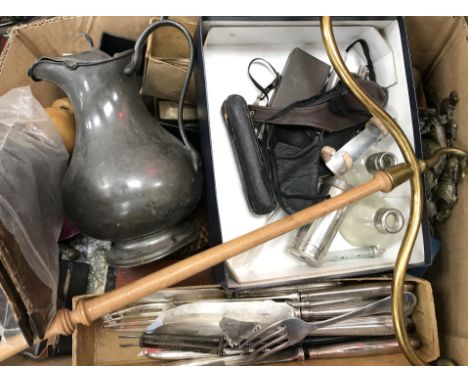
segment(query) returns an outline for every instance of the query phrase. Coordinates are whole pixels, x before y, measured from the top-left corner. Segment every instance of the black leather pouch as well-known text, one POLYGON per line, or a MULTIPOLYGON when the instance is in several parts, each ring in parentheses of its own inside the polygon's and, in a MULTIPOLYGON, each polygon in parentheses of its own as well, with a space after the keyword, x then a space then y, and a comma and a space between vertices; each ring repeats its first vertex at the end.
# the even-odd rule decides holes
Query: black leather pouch
POLYGON ((224 102, 222 106, 222 112, 235 152, 245 195, 249 206, 252 211, 257 214, 266 214, 272 212, 276 206, 274 191, 269 180, 268 174, 264 159, 258 141, 254 126, 249 114, 248 107, 244 98, 238 95, 230 95, 224 102))
POLYGON ((272 182, 275 190, 276 198, 282 209, 288 213, 294 213, 323 199, 325 197, 318 194, 318 186, 320 151, 323 132, 311 128, 274 126, 276 128, 270 129, 265 142, 265 157, 269 164, 272 182))

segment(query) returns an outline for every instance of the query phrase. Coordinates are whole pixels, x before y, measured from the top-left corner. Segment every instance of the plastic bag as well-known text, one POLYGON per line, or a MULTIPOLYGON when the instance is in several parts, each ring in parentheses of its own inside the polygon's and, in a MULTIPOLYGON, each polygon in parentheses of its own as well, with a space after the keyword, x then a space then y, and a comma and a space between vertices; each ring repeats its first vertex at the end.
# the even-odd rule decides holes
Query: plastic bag
POLYGON ((1 341, 5 341, 9 338, 16 335, 21 334, 21 331, 16 320, 12 307, 3 291, 0 288, 0 337, 1 341))
MULTIPOLYGON (((15 289, 16 300, 9 303, 22 307, 25 312, 23 320, 30 331, 28 337, 20 324, 22 331, 27 338, 42 336, 48 324, 55 314, 58 278, 58 240, 63 220, 61 197, 61 185, 68 162, 68 154, 45 110, 33 96, 29 87, 19 87, 11 90, 0 98, 0 221, 7 233, 0 238, 7 250, 0 252, 0 272, 3 280, 9 280, 1 285, 5 291, 15 289)), ((12 310, 5 306, 6 300, 4 295, 0 299, 0 332, 4 341, 9 332, 16 333, 12 320, 12 310)), ((6 293, 9 298, 13 294, 6 293)))

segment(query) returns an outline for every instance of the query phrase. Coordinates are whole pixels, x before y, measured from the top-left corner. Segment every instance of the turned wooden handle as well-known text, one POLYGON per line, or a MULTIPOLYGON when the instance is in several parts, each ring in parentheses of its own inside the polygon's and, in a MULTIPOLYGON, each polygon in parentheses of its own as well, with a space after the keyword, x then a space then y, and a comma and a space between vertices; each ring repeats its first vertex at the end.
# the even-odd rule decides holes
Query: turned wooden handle
MULTIPOLYGON (((137 280, 125 286, 100 296, 85 300, 80 300, 73 311, 63 309, 58 312, 45 334, 45 338, 60 334, 72 334, 77 324, 91 325, 93 321, 105 315, 122 308, 140 299, 161 289, 167 288, 196 274, 263 243, 309 223, 318 218, 352 203, 378 191, 388 192, 393 188, 390 179, 384 172, 377 172, 371 181, 353 188, 337 196, 271 223, 232 240, 211 248, 137 280)), ((7 346, 0 345, 0 360, 5 359, 27 348, 26 342, 20 336, 14 340, 8 339, 7 346)))
POLYGON ((55 100, 50 107, 63 109, 71 113, 74 113, 74 109, 72 104, 69 98, 65 97, 66 98, 62 98, 55 100))
POLYGON ((72 153, 74 147, 75 141, 76 130, 75 123, 75 119, 73 109, 71 102, 68 98, 61 98, 54 101, 51 107, 47 108, 46 110, 55 127, 63 142, 68 152, 72 153))

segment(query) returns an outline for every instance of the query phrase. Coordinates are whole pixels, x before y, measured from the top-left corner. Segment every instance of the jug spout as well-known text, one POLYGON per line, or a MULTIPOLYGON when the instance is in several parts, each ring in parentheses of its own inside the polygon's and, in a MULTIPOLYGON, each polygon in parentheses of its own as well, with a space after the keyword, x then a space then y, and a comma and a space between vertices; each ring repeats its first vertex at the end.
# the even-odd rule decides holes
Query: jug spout
POLYGON ((37 61, 29 68, 28 75, 35 81, 45 80, 54 84, 63 89, 66 85, 67 71, 69 71, 66 67, 59 62, 52 60, 42 58, 37 61))
POLYGON ((76 70, 81 66, 96 65, 112 58, 109 55, 102 51, 97 49, 93 49, 88 51, 56 58, 48 57, 42 57, 32 64, 27 74, 35 81, 45 80, 55 84, 68 94, 67 87, 73 86, 76 70))

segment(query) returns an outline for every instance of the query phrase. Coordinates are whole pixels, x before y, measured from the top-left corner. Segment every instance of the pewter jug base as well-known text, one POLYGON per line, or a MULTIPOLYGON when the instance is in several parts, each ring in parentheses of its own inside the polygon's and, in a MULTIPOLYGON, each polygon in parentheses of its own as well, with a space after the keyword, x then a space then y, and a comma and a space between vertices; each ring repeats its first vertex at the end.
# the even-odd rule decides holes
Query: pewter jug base
POLYGON ((113 243, 112 248, 106 254, 107 261, 111 266, 121 268, 128 268, 143 265, 165 257, 171 254, 195 240, 197 233, 195 226, 190 222, 186 221, 160 232, 138 239, 113 243))

